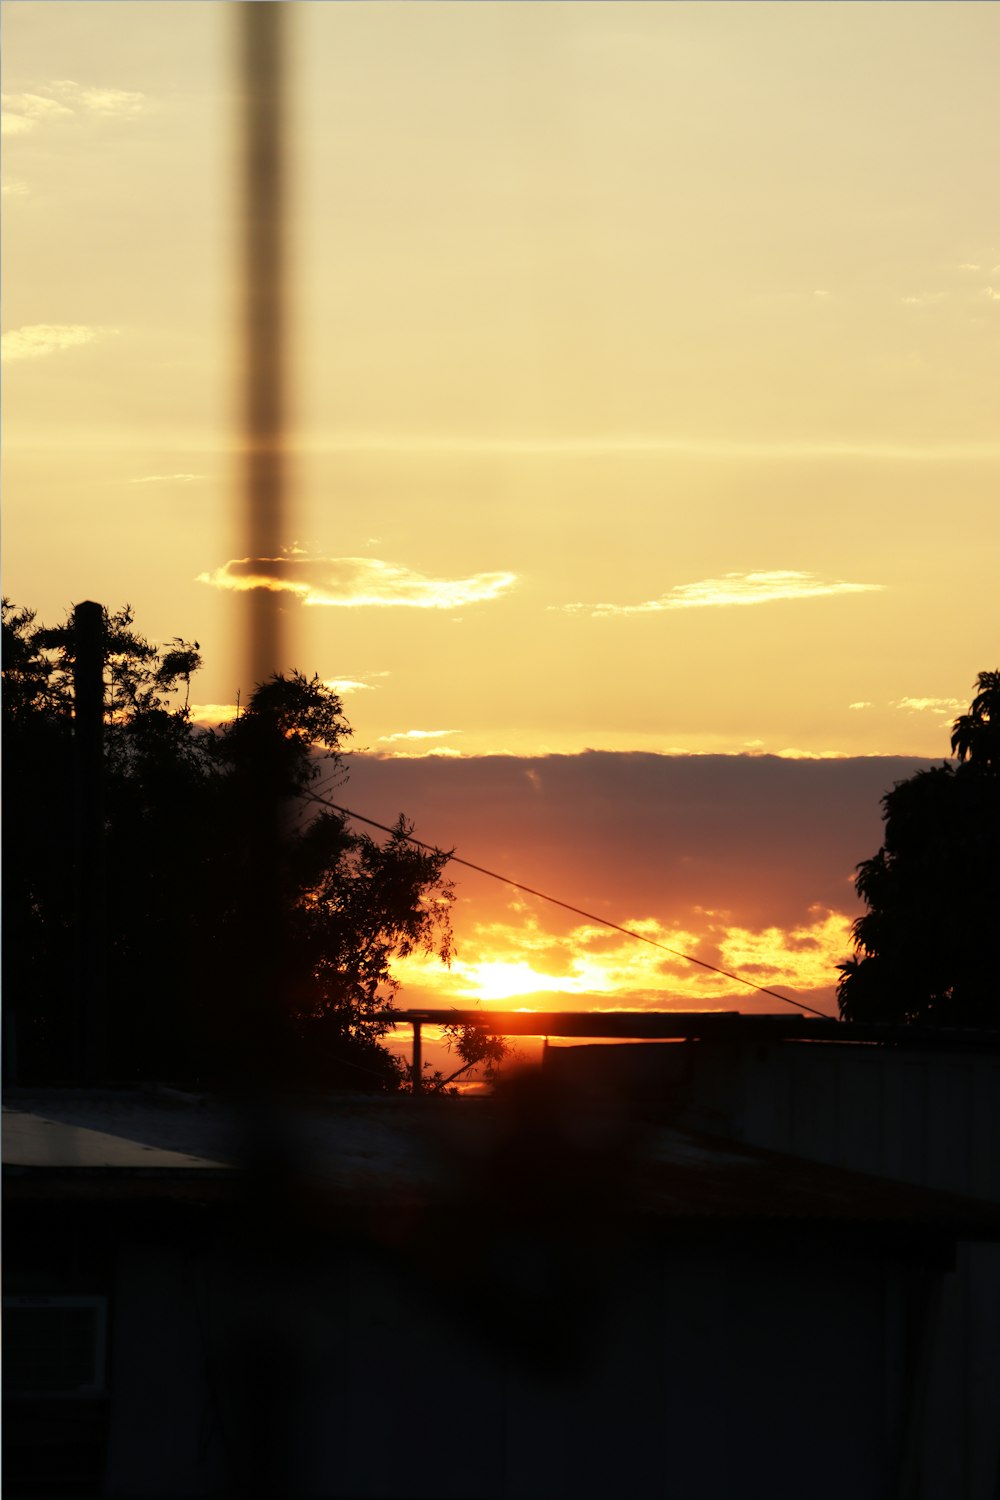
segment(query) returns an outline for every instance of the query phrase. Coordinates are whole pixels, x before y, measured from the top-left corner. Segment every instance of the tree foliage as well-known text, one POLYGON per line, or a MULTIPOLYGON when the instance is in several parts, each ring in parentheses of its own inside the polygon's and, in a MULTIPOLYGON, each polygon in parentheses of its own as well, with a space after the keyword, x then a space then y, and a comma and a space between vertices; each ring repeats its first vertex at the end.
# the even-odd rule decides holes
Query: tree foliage
POLYGON ((502 1036, 490 1031, 484 1023, 453 1023, 443 1027, 442 1040, 446 1048, 461 1060, 459 1066, 445 1075, 440 1069, 431 1071, 423 1081, 424 1091, 433 1093, 459 1092, 451 1087, 455 1080, 477 1068, 481 1069, 483 1079, 489 1083, 495 1082, 512 1054, 512 1049, 502 1036))
MULTIPOLYGON (((270 888, 281 908, 282 978, 273 997, 277 1043, 293 1077, 328 1086, 397 1087, 405 1073, 381 1044, 393 993, 392 959, 420 948, 450 957, 452 888, 443 874, 448 856, 416 847, 402 815, 385 844, 353 831, 343 816, 313 801, 321 778, 344 777, 343 746, 350 733, 339 698, 315 676, 280 674, 259 685, 235 720, 212 732, 192 723, 188 704, 191 677, 201 663, 198 644, 177 639, 157 648, 136 631, 129 607, 105 616, 105 727, 106 991, 109 1020, 109 1074, 116 1078, 171 1078, 205 1084, 231 1079, 257 955, 246 918, 247 871, 254 871, 254 791, 263 769, 288 808, 270 888)), ((3 604, 4 749, 6 789, 4 913, 7 1004, 15 1006, 21 1077, 55 1079, 72 1076, 75 922, 73 682, 74 636, 71 622, 52 630, 39 625, 32 612, 3 604)))
POLYGON ((940 1025, 993 1026, 1000 1021, 996 972, 997 937, 1000 932, 1000 672, 981 672, 970 710, 955 720, 950 744, 958 764, 943 763, 899 783, 883 798, 885 840, 878 853, 858 866, 855 885, 868 910, 854 923, 855 955, 840 966, 839 1002, 841 1014, 847 1020, 932 1022, 940 1025))

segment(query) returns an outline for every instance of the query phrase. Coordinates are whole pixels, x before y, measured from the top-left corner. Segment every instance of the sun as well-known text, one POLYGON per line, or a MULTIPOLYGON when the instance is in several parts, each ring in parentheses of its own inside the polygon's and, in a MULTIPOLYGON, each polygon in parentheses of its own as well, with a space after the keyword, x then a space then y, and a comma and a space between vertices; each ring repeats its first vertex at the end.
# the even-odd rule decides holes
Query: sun
POLYGON ((578 993, 585 987, 579 975, 557 976, 540 972, 525 960, 509 961, 494 959, 485 959, 478 962, 455 966, 460 970, 463 983, 482 1001, 497 1002, 540 993, 578 993))
POLYGON ((520 961, 484 960, 464 966, 463 980, 479 999, 486 1002, 498 1002, 547 989, 551 983, 549 976, 537 973, 528 962, 520 961))

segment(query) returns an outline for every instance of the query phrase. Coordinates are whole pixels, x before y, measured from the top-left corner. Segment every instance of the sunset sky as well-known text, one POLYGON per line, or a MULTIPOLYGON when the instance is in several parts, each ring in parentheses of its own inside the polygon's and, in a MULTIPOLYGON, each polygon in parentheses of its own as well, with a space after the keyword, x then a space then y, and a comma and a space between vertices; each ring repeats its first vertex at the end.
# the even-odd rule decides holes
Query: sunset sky
MULTIPOLYGON (((243 589, 280 589, 296 666, 339 685, 365 761, 350 783, 378 817, 412 810, 423 835, 604 914, 830 1002, 831 962, 845 951, 853 865, 878 847, 878 797, 920 757, 940 757, 978 671, 997 666, 1000 236, 996 207, 1000 7, 988 4, 291 3, 294 303, 291 520, 282 557, 249 560, 238 523, 234 5, 13 0, 4 4, 4 591, 50 621, 82 597, 132 605, 150 638, 198 638, 207 661, 194 693, 205 718, 236 700, 243 589)), ((604 940, 463 876, 458 917, 461 963, 446 993, 522 1003, 545 977, 544 1003, 736 1003, 731 992, 604 940)))

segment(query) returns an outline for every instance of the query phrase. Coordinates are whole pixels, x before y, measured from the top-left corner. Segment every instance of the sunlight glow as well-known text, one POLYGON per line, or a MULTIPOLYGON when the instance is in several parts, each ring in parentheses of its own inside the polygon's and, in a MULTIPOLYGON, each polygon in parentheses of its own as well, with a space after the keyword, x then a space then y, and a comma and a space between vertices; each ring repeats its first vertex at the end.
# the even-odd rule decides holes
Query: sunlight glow
POLYGON ((556 976, 537 971, 528 961, 507 961, 495 959, 484 959, 471 964, 455 964, 455 969, 464 981, 469 994, 488 1002, 506 1000, 527 994, 544 993, 579 994, 594 989, 580 975, 556 976))
MULTIPOLYGON (((496 1003, 532 999, 533 1005, 546 1005, 556 996, 575 997, 608 1008, 700 1008, 717 1003, 744 1008, 759 1001, 774 1009, 776 1002, 731 979, 595 924, 580 924, 564 935, 545 927, 536 915, 511 911, 511 922, 475 923, 469 932, 457 934, 458 955, 448 970, 425 955, 413 955, 394 964, 394 974, 403 987, 397 999, 398 1005, 496 1003)), ((758 985, 788 989, 807 1001, 818 996, 829 1009, 836 963, 850 950, 850 918, 842 913, 814 907, 811 922, 786 930, 775 925, 756 932, 732 923, 726 913, 704 912, 702 931, 671 929, 649 917, 622 924, 678 951, 741 974, 758 985)))

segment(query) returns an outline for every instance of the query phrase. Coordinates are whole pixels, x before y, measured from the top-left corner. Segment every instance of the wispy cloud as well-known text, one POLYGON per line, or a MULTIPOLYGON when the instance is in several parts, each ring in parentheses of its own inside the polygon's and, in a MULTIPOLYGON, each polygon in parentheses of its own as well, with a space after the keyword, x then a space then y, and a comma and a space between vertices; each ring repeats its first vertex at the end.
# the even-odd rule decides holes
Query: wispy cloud
POLYGON ((173 482, 186 484, 201 481, 206 477, 204 474, 181 472, 170 474, 155 474, 134 478, 130 482, 134 484, 167 483, 173 482))
MULTIPOLYGON (((744 742, 742 750, 738 753, 754 758, 764 758, 786 760, 805 760, 809 761, 857 759, 861 758, 849 752, 835 749, 804 749, 796 747, 772 748, 759 738, 744 742)), ((670 753, 684 755, 689 758, 702 755, 706 752, 690 752, 681 750, 670 753)), ((707 752, 711 754, 718 752, 707 752)))
POLYGON ((198 581, 222 588, 243 591, 260 588, 294 593, 307 605, 337 607, 404 607, 445 610, 497 599, 516 583, 516 575, 509 572, 484 572, 460 579, 431 578, 407 567, 377 559, 353 557, 324 558, 293 551, 276 558, 233 559, 213 571, 198 575, 198 581))
POLYGON ((418 743, 415 748, 394 749, 379 753, 377 758, 387 761, 412 761, 433 759, 438 760, 466 760, 465 753, 456 748, 440 744, 418 743))
POLYGON ((324 679, 323 685, 331 691, 341 696, 349 695, 357 692, 374 690, 372 684, 359 679, 345 677, 339 678, 324 679))
POLYGON ((848 705, 849 709, 854 710, 864 710, 873 706, 873 703, 869 700, 859 700, 848 705))
POLYGON ((901 300, 903 304, 913 306, 929 306, 946 299, 950 294, 945 291, 935 291, 903 296, 901 300))
POLYGON ((379 737, 379 743, 409 742, 435 740, 460 733, 461 731, 452 729, 430 730, 413 729, 379 737))
POLYGON ((2 94, 0 118, 0 132, 8 136, 28 133, 40 123, 63 117, 70 117, 73 112, 67 105, 45 94, 25 92, 2 94))
POLYGON ((828 749, 803 749, 795 747, 786 747, 772 753, 779 759, 812 761, 821 760, 842 760, 857 759, 850 752, 828 749))
POLYGON ((59 80, 49 86, 49 92, 56 95, 61 101, 88 113, 104 116, 131 116, 140 112, 145 104, 145 96, 140 92, 120 89, 82 86, 71 80, 59 80))
POLYGON ((798 600, 875 591, 882 589, 884 585, 823 579, 809 572, 790 570, 773 570, 747 573, 735 572, 676 586, 657 598, 634 604, 599 603, 595 605, 576 603, 562 607, 571 612, 586 611, 597 617, 654 613, 684 609, 757 605, 786 600, 798 600))
POLYGON ((18 360, 39 358, 89 343, 112 330, 87 325, 69 324, 38 324, 25 326, 5 333, 0 341, 0 358, 6 363, 18 360))
POLYGON ((3 135, 12 136, 26 134, 41 124, 83 116, 113 117, 134 116, 145 107, 145 96, 139 92, 120 89, 82 86, 72 80, 58 80, 31 91, 3 94, 0 127, 3 135))
POLYGON ((26 196, 29 191, 27 184, 20 180, 16 179, 6 179, 0 186, 0 192, 5 197, 17 197, 26 196))
POLYGON ((941 716, 953 714, 963 708, 963 700, 952 698, 922 697, 904 697, 892 702, 890 706, 912 712, 930 712, 941 716))

